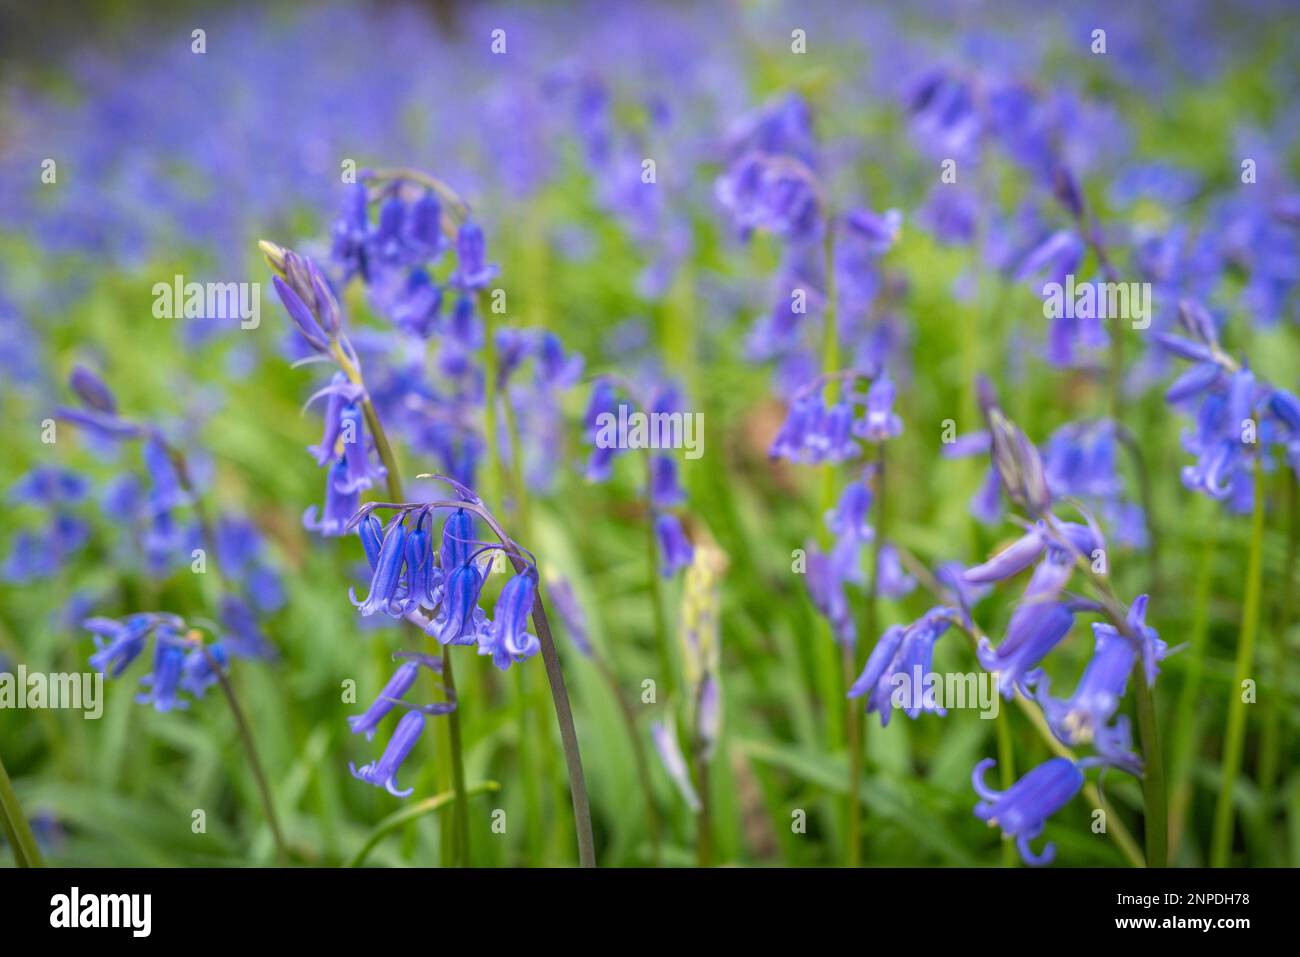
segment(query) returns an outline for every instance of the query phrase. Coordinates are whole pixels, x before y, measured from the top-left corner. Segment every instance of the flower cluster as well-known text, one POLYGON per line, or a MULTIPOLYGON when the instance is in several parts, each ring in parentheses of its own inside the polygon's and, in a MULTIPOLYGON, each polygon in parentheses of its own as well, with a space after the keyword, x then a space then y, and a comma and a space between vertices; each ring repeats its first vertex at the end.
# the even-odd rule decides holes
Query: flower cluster
POLYGON ((181 692, 201 699, 208 688, 219 680, 218 669, 224 671, 228 666, 227 649, 221 640, 207 642, 201 631, 188 627, 183 619, 173 614, 161 612, 135 613, 122 619, 91 617, 82 624, 93 636, 97 650, 89 657, 89 664, 107 677, 117 678, 145 651, 151 639, 154 647, 152 670, 141 678, 140 683, 149 689, 136 697, 139 703, 150 704, 159 712, 188 708, 190 703, 181 692))
MULTIPOLYGON (((593 445, 584 472, 589 482, 604 482, 610 478, 615 458, 632 445, 613 433, 608 423, 630 419, 640 405, 650 426, 684 416, 680 391, 671 383, 657 384, 649 391, 650 402, 637 403, 627 398, 620 398, 617 381, 611 377, 601 377, 595 380, 583 420, 584 434, 593 445)), ((654 450, 648 452, 648 474, 645 496, 659 549, 661 572, 666 579, 690 564, 694 556, 693 546, 676 511, 687 499, 679 480, 677 460, 658 446, 663 443, 651 443, 654 450)), ((634 392, 630 386, 625 391, 634 392)))
POLYGON ((1182 483, 1189 489, 1226 503, 1236 512, 1249 512, 1254 502, 1253 470, 1270 466, 1263 452, 1271 447, 1278 447, 1288 465, 1300 474, 1300 399, 1259 379, 1248 367, 1241 365, 1222 351, 1213 317, 1197 303, 1188 299, 1180 304, 1180 318, 1187 337, 1161 333, 1158 341, 1172 354, 1193 363, 1166 391, 1166 401, 1194 416, 1195 426, 1183 435, 1183 448, 1197 460, 1182 469, 1182 483))
POLYGON ((480 595, 497 553, 505 547, 476 540, 473 515, 466 508, 452 508, 443 523, 439 545, 435 553, 432 532, 434 511, 448 506, 436 505, 369 503, 357 512, 349 526, 357 528, 371 571, 368 593, 363 600, 350 591, 351 600, 362 616, 381 614, 420 621, 425 631, 443 645, 473 645, 503 671, 540 651, 539 639, 528 631, 528 618, 532 611, 539 577, 535 566, 530 563, 503 586, 490 619, 480 605, 480 595), (381 509, 394 511, 385 526, 374 512, 381 509))

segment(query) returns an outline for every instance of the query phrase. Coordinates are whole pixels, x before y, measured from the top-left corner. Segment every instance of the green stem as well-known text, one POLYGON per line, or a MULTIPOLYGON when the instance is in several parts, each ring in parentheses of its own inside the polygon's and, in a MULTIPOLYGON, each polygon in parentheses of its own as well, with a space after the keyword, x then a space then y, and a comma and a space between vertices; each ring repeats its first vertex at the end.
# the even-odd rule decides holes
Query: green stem
POLYGON ((1239 773, 1243 755, 1246 719, 1242 688, 1253 664, 1255 640, 1259 621, 1262 569, 1264 502, 1263 469, 1255 462, 1254 501, 1243 607, 1222 761, 1219 793, 1215 813, 1211 847, 1211 867, 1228 866, 1232 844, 1234 811, 1233 802, 1236 779, 1239 773))
MULTIPOLYGON (((855 699, 848 701, 848 709, 846 717, 846 740, 849 756, 849 779, 848 802, 847 866, 853 868, 861 866, 861 833, 862 807, 859 785, 862 777, 864 760, 863 747, 864 713, 859 702, 855 699)), ((856 678, 856 666, 854 646, 846 642, 842 647, 845 686, 846 690, 856 678)))
POLYGON ((37 844, 29 823, 21 808, 2 760, 0 760, 0 822, 13 853, 16 865, 20 867, 42 867, 43 863, 37 844))
POLYGON ((200 644, 209 668, 216 676, 234 718, 241 741, 257 786, 261 802, 276 845, 279 863, 283 866, 287 862, 289 854, 288 847, 280 827, 273 803, 269 786, 256 750, 247 721, 228 677, 205 643, 200 644))
POLYGON ((1273 669, 1271 684, 1275 690, 1268 696, 1264 730, 1262 735, 1259 772, 1262 812, 1266 817, 1271 814, 1278 774, 1281 731, 1281 703, 1284 693, 1287 658, 1286 637, 1293 619, 1297 552, 1300 545, 1300 514, 1297 507, 1298 485, 1294 472, 1287 468, 1283 477, 1287 490, 1287 543, 1278 606, 1278 618, 1274 626, 1272 647, 1273 669))
POLYGON ((660 580, 658 546, 652 502, 652 463, 650 455, 644 456, 646 470, 645 499, 647 542, 646 558, 648 579, 653 618, 655 644, 664 690, 665 700, 671 701, 677 688, 667 620, 663 606, 662 586, 660 580))
POLYGON ((1189 630, 1189 644, 1173 729, 1174 737, 1171 766, 1172 793, 1170 815, 1170 842, 1177 860, 1193 790, 1192 771, 1197 751, 1197 730, 1202 722, 1198 713, 1205 647, 1209 631, 1209 608, 1212 590, 1216 541, 1213 534, 1213 521, 1218 509, 1213 509, 1202 527, 1205 533, 1195 586, 1191 624, 1189 630))
MULTIPOLYGON (((397 460, 382 424, 367 393, 362 400, 363 414, 375 445, 376 451, 386 471, 386 482, 389 494, 396 503, 404 501, 401 474, 397 460)), ((464 772, 459 705, 448 713, 448 739, 451 753, 453 792, 459 795, 464 793, 464 772)), ((458 799, 453 810, 455 858, 462 866, 468 866, 470 859, 469 831, 466 802, 458 799)), ((349 360, 336 341, 333 345, 334 358, 351 381, 364 389, 364 380, 360 369, 349 360)), ((442 657, 442 679, 450 700, 455 700, 455 677, 449 650, 444 647, 442 657)))
POLYGON ((1158 735, 1158 728, 1152 690, 1147 683, 1144 664, 1140 654, 1133 670, 1137 716, 1144 757, 1143 788, 1145 813, 1144 826, 1147 867, 1168 867, 1167 841, 1168 837, 1167 802, 1163 758, 1158 735))
MULTIPOLYGON (((351 868, 360 867, 374 848, 386 836, 406 823, 426 814, 434 812, 445 806, 456 802, 457 792, 447 791, 404 807, 382 819, 372 830, 363 845, 345 866, 351 868)), ((500 790, 500 785, 493 780, 476 784, 463 791, 466 798, 500 790)))

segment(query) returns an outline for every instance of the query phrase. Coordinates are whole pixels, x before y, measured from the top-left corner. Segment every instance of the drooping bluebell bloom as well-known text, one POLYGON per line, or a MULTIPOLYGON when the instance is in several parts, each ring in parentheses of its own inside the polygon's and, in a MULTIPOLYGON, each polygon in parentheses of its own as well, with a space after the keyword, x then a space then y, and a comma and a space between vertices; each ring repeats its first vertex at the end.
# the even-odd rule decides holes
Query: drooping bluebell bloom
POLYGON ((449 514, 444 523, 439 552, 441 568, 448 575, 458 567, 469 562, 476 549, 473 515, 467 509, 456 509, 449 514))
POLYGON ((862 583, 862 573, 859 559, 861 542, 852 536, 844 536, 837 539, 827 552, 811 544, 807 549, 806 585, 815 608, 830 624, 833 637, 842 645, 852 645, 856 640, 856 627, 845 589, 846 582, 862 583))
POLYGON ((218 617, 224 631, 223 644, 234 656, 264 660, 273 660, 278 657, 279 651, 264 632, 252 607, 240 596, 227 593, 220 598, 218 617))
POLYGON ((656 537, 659 547, 661 576, 669 578, 679 570, 689 565, 693 558, 694 552, 693 546, 687 537, 679 519, 671 513, 661 512, 656 516, 654 525, 656 537))
POLYGON ((880 548, 878 565, 875 571, 878 593, 888 598, 897 600, 909 594, 915 589, 916 580, 903 570, 896 546, 885 542, 880 548))
POLYGON ((407 611, 423 606, 430 608, 436 608, 442 597, 443 572, 434 559, 428 525, 430 520, 427 514, 419 517, 407 538, 405 546, 406 578, 405 586, 407 611))
POLYGON ((1047 541, 1042 525, 1038 524, 1031 528, 1019 539, 984 563, 968 569, 963 576, 966 582, 974 584, 988 584, 1015 576, 1030 566, 1043 554, 1047 547, 1047 541))
POLYGON ((874 530, 869 522, 869 514, 873 498, 866 480, 851 482, 845 486, 834 509, 826 513, 825 519, 828 529, 839 538, 853 538, 860 542, 869 542, 874 536, 874 530))
POLYGON ((348 717, 347 722, 353 734, 364 733, 368 740, 373 739, 377 726, 415 684, 422 666, 427 667, 436 673, 441 673, 443 662, 430 656, 407 652, 404 659, 379 694, 363 714, 348 717))
POLYGON ((154 652, 153 671, 140 679, 140 683, 150 689, 141 693, 136 696, 137 703, 152 704, 158 712, 189 708, 189 702, 179 696, 186 657, 187 643, 172 625, 163 623, 157 625, 154 632, 154 652))
POLYGON ((310 531, 315 531, 323 535, 336 537, 346 534, 349 521, 356 511, 359 503, 359 491, 343 491, 348 485, 347 464, 341 459, 331 465, 326 483, 326 494, 323 514, 317 519, 318 508, 314 504, 308 507, 303 516, 303 526, 310 531))
POLYGON ((182 690, 198 698, 202 698, 209 687, 220 680, 216 669, 226 670, 229 662, 226 652, 221 642, 215 642, 204 647, 200 641, 190 641, 182 665, 182 672, 179 685, 182 690))
POLYGON ((364 601, 357 601, 353 588, 349 590, 350 599, 364 617, 381 612, 397 618, 401 615, 401 603, 398 599, 398 590, 402 582, 402 574, 406 557, 405 551, 407 532, 402 520, 399 516, 392 520, 385 532, 370 583, 368 595, 364 601))
POLYGON ((507 670, 511 663, 521 661, 540 651, 540 643, 537 637, 528 632, 528 622, 534 603, 537 581, 535 569, 530 567, 513 577, 502 589, 495 607, 491 622, 478 634, 479 654, 490 655, 497 668, 507 670))
POLYGON ((887 374, 883 374, 874 380, 868 391, 866 402, 866 413, 864 418, 855 423, 853 433, 871 442, 879 442, 899 436, 902 431, 902 421, 893 411, 895 389, 892 381, 887 374))
POLYGON ((656 507, 670 507, 682 503, 686 496, 678 480, 678 472, 676 460, 669 455, 651 455, 650 504, 656 507))
POLYGON ((1042 833, 1047 819, 1071 800, 1083 787, 1084 777, 1079 765, 1067 758, 1055 757, 1028 772, 1005 792, 995 791, 987 786, 984 779, 988 770, 997 763, 992 759, 984 759, 977 764, 972 773, 972 785, 982 802, 975 807, 975 816, 993 826, 999 826, 1007 837, 1015 837, 1022 859, 1031 866, 1047 865, 1054 857, 1054 847, 1050 842, 1036 855, 1029 844, 1042 833))
POLYGON ((499 272, 497 265, 486 262, 486 244, 482 228, 472 221, 466 221, 459 229, 456 242, 457 258, 457 268, 451 279, 452 284, 461 290, 470 291, 484 288, 499 272))
MULTIPOLYGON (((959 613, 954 609, 939 605, 906 627, 892 626, 887 629, 870 656, 862 673, 849 690, 848 698, 866 697, 866 711, 878 713, 883 727, 888 725, 893 708, 893 692, 903 678, 914 688, 920 688, 931 671, 934 644, 948 629, 959 613)), ((911 700, 903 709, 909 718, 916 719, 923 710, 943 715, 945 710, 922 694, 920 706, 911 700)))
POLYGON ((156 616, 148 614, 136 614, 121 620, 99 617, 88 618, 82 625, 92 632, 97 650, 89 659, 89 664, 105 676, 117 678, 137 658, 147 645, 148 636, 158 622, 156 616))
POLYGON ((147 473, 151 481, 150 502, 153 508, 158 511, 167 510, 187 503, 188 497, 185 493, 170 452, 160 439, 150 435, 142 445, 142 454, 147 473))
POLYGON ((453 568, 450 572, 445 572, 445 583, 442 601, 435 616, 426 628, 426 632, 442 644, 469 645, 477 643, 488 624, 486 613, 479 607, 478 602, 485 578, 473 563, 465 563, 453 568))
POLYGON ((364 765, 358 769, 353 763, 349 763, 349 770, 355 778, 378 787, 382 787, 395 797, 403 798, 413 793, 413 788, 398 790, 396 776, 402 764, 414 748, 423 732, 426 721, 425 715, 419 710, 410 710, 402 717, 379 760, 364 765))
POLYGON ((875 711, 881 715, 882 723, 886 723, 890 704, 890 682, 887 673, 893 664, 907 629, 899 625, 893 625, 886 630, 873 649, 863 670, 848 691, 848 698, 866 697, 866 709, 868 713, 875 711))
POLYGON ((22 476, 9 487, 8 496, 9 502, 50 507, 77 503, 86 496, 90 483, 83 477, 61 467, 45 465, 35 468, 22 476))
POLYGON ((1068 602, 1040 601, 1026 601, 1015 609, 1008 625, 1006 636, 996 648, 983 635, 978 642, 977 656, 982 667, 998 676, 998 687, 1004 697, 1010 701, 1018 689, 1024 691, 1027 679, 1044 659, 1068 634, 1074 623, 1074 613, 1068 602))
POLYGON ((372 463, 369 437, 365 428, 363 412, 359 405, 351 403, 344 407, 341 413, 340 438, 343 448, 343 460, 346 465, 344 484, 339 490, 345 494, 364 491, 386 478, 387 470, 382 464, 372 463))
POLYGON ((69 381, 72 389, 87 407, 110 416, 115 415, 117 411, 117 402, 111 390, 98 375, 85 366, 78 364, 72 370, 69 381))

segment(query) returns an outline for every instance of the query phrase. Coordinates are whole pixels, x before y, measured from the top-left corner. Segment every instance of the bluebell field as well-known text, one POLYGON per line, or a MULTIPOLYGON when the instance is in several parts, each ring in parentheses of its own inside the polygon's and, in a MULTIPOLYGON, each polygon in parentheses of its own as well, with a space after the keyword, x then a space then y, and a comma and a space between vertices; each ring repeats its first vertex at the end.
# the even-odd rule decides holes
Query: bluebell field
POLYGON ((1283 0, 1062 6, 1019 1, 618 3, 107 4, 93 12, 14 5, 0 16, 0 404, 6 429, 0 464, 0 862, 20 866, 1288 866, 1300 861, 1297 477, 1300 473, 1300 78, 1294 44, 1300 13, 1283 0))

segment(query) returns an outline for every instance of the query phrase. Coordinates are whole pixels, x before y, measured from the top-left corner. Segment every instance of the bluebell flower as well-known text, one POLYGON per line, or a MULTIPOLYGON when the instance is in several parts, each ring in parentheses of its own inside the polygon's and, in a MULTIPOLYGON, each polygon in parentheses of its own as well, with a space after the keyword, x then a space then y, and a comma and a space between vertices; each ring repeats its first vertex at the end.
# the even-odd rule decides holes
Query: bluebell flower
POLYGON ((331 465, 326 483, 324 510, 319 519, 317 505, 310 505, 303 515, 303 526, 308 530, 318 532, 323 535, 337 537, 347 533, 348 523, 356 511, 359 503, 359 491, 343 491, 348 485, 347 464, 341 459, 331 465))
POLYGON ((381 612, 397 618, 401 616, 401 603, 398 599, 398 588, 401 583, 406 554, 405 549, 407 532, 400 517, 392 520, 385 532, 371 579, 368 594, 364 601, 357 601, 354 588, 349 590, 349 596, 354 606, 366 617, 381 612))
POLYGON ((465 509, 456 509, 449 514, 444 523, 439 552, 441 567, 445 573, 449 574, 458 567, 469 562, 476 549, 476 543, 473 515, 465 509))
MULTIPOLYGON (((937 606, 905 628, 894 626, 886 630, 869 657, 865 669, 847 692, 849 698, 866 697, 866 712, 879 714, 883 727, 888 725, 893 707, 892 693, 898 682, 898 676, 902 676, 917 689, 931 671, 934 643, 947 631, 959 612, 944 606, 937 606)), ((913 702, 903 709, 909 718, 916 719, 923 710, 943 715, 945 710, 923 696, 919 707, 913 702)))
POLYGON ((189 708, 189 702, 179 696, 186 657, 187 643, 170 624, 163 623, 156 625, 154 633, 154 652, 153 671, 140 679, 140 683, 150 689, 146 692, 136 695, 137 703, 152 704, 158 712, 189 708))
POLYGON ((678 472, 676 460, 669 455, 652 455, 650 461, 651 476, 650 481, 650 504, 656 507, 670 507, 682 503, 686 496, 678 480, 678 472))
POLYGON ((82 625, 92 632, 97 650, 89 659, 90 666, 109 677, 118 677, 137 658, 147 645, 148 637, 158 623, 157 616, 148 614, 136 614, 121 620, 99 617, 88 618, 82 625))
POLYGON ((1074 624, 1074 611, 1068 603, 1052 601, 1027 601, 1017 607, 1013 613, 1003 640, 995 649, 986 637, 981 637, 978 644, 977 657, 982 667, 998 676, 998 688, 1007 700, 1011 700, 1017 690, 1025 691, 1028 677, 1036 675, 1035 670, 1047 655, 1066 637, 1074 624))
POLYGON ((866 413, 864 418, 855 423, 853 430, 855 434, 872 442, 879 442, 899 436, 902 431, 902 421, 893 411, 895 389, 892 381, 887 374, 883 374, 874 380, 868 391, 866 402, 866 413))
POLYGON ((87 407, 110 416, 117 414, 117 402, 111 390, 96 373, 82 365, 75 365, 71 373, 69 381, 72 389, 87 407))
POLYGON ((986 584, 1006 579, 1015 576, 1037 561, 1047 548, 1047 540, 1041 523, 1032 527, 1018 540, 983 563, 968 569, 963 576, 966 582, 974 584, 986 584))
POLYGON ((414 748, 423 732, 426 721, 425 715, 419 710, 410 710, 402 717, 379 760, 364 765, 358 769, 353 763, 349 764, 350 771, 355 778, 378 787, 382 787, 395 797, 405 797, 413 793, 413 787, 403 791, 397 788, 396 776, 402 764, 414 748))
POLYGON ((512 577, 501 590, 491 621, 478 635, 479 654, 490 655, 497 668, 507 670, 512 662, 522 661, 540 651, 539 639, 528 632, 528 620, 533 608, 537 582, 535 569, 530 568, 512 577))
POLYGON ((150 495, 150 503, 155 510, 166 510, 188 503, 188 497, 185 493, 170 452, 161 440, 151 436, 142 445, 143 460, 151 482, 150 495))
POLYGON ((897 600, 909 594, 915 589, 916 581, 903 570, 896 547, 888 543, 883 543, 880 548, 877 567, 875 573, 879 593, 888 598, 897 600))
POLYGON ((679 570, 689 565, 693 557, 694 550, 682 527, 679 519, 671 513, 661 512, 655 518, 655 533, 659 546, 661 573, 665 578, 669 578, 679 570))
POLYGON ((55 466, 39 466, 22 476, 9 487, 8 498, 10 502, 48 507, 78 503, 84 499, 89 489, 89 482, 83 477, 66 469, 55 466))
POLYGON ((985 784, 984 777, 988 769, 997 763, 992 759, 984 759, 974 767, 971 784, 982 802, 975 807, 975 816, 993 826, 999 826, 1007 837, 1015 837, 1022 860, 1033 866, 1047 865, 1054 857, 1054 847, 1050 842, 1036 855, 1029 844, 1042 833, 1047 819, 1071 800, 1083 787, 1084 777, 1078 765, 1066 758, 1055 757, 1028 772, 1005 792, 994 791, 985 784))
POLYGON ((451 279, 452 284, 463 291, 483 289, 498 274, 498 266, 486 262, 486 243, 481 227, 471 221, 466 221, 459 229, 456 242, 457 256, 457 268, 451 279))
POLYGON ((363 714, 349 717, 347 722, 353 734, 364 733, 368 740, 372 739, 379 724, 416 683, 421 667, 426 667, 438 674, 442 669, 442 661, 431 656, 408 652, 403 655, 404 659, 374 701, 363 714))
POLYGON ((862 542, 869 542, 874 536, 874 531, 869 522, 870 509, 873 499, 870 489, 865 481, 855 481, 845 485, 835 509, 827 512, 825 518, 828 529, 836 536, 842 538, 852 538, 862 542))
POLYGON ((330 346, 328 337, 302 297, 280 276, 276 275, 272 277, 273 287, 294 324, 304 339, 313 350, 321 354, 329 354, 330 346))
POLYGON ((255 612, 242 597, 229 593, 222 596, 219 605, 218 617, 224 633, 223 644, 233 654, 239 657, 272 660, 278 657, 279 652, 260 626, 255 612))
POLYGON ((179 684, 181 689, 199 698, 203 697, 209 687, 220 680, 216 669, 225 670, 228 666, 228 658, 221 642, 213 642, 205 647, 198 641, 187 642, 187 649, 182 666, 182 672, 179 684))
POLYGON ((442 644, 469 645, 480 642, 482 633, 488 624, 486 614, 477 604, 485 580, 474 563, 465 563, 446 573, 443 597, 436 615, 426 628, 426 632, 442 644))

